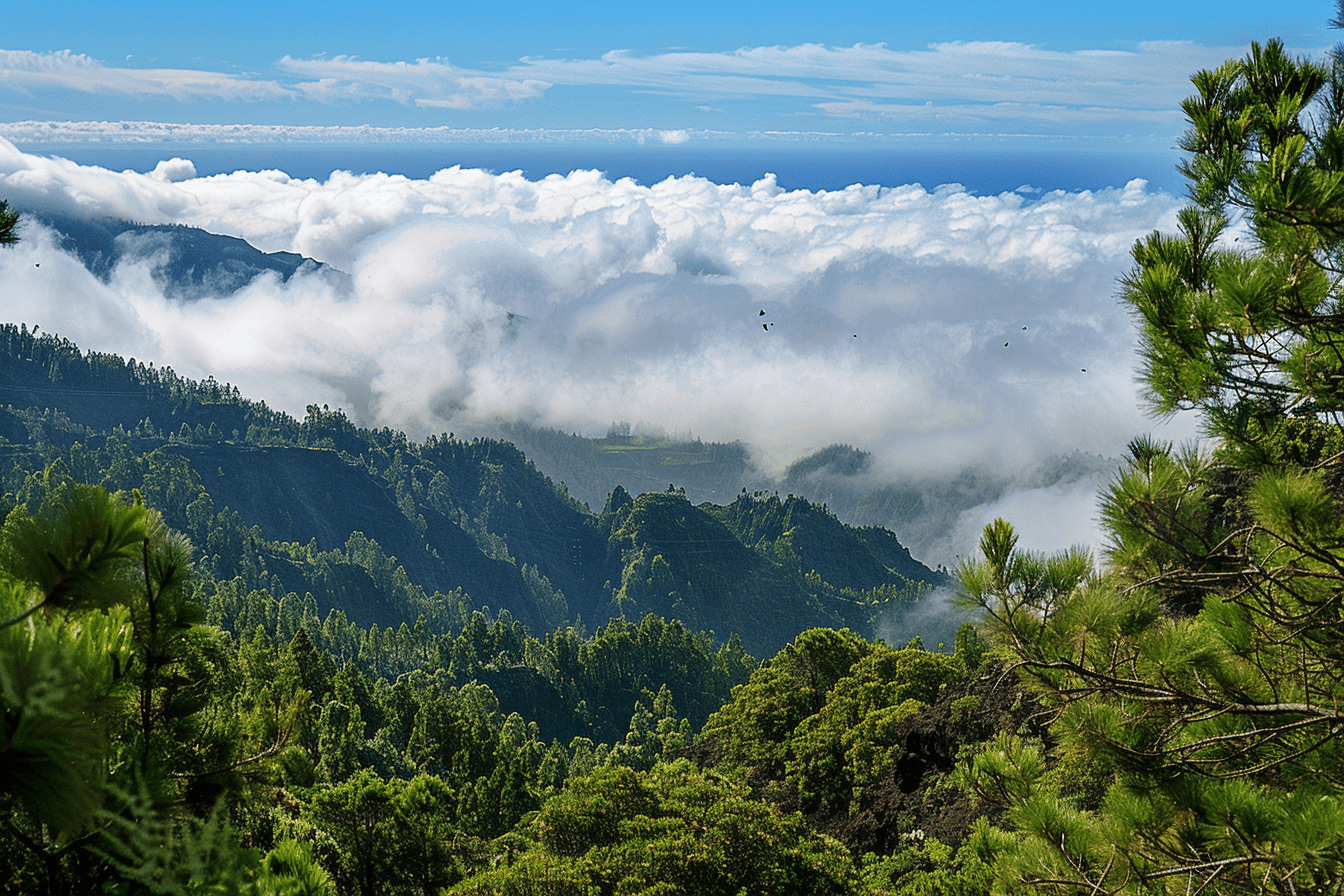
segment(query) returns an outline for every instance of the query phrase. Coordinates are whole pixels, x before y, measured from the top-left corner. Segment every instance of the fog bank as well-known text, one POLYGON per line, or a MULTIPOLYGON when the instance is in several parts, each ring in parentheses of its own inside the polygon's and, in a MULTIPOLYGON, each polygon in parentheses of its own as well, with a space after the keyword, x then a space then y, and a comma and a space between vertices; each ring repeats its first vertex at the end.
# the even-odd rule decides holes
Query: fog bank
MULTIPOLYGON (((7 320, 40 326, 90 348, 153 360, 194 378, 210 374, 297 416, 310 402, 344 408, 360 425, 397 427, 416 437, 452 430, 462 433, 501 417, 601 436, 613 420, 640 419, 711 441, 747 441, 769 472, 820 446, 842 441, 874 452, 888 469, 943 473, 973 462, 1011 468, 1075 449, 1115 457, 1135 434, 1154 428, 1138 401, 1134 328, 1114 296, 1133 241, 1155 228, 1172 229, 1179 200, 1135 180, 1118 190, 976 196, 955 186, 851 187, 835 192, 783 191, 770 176, 751 184, 718 184, 690 175, 647 186, 585 170, 531 182, 519 174, 449 168, 424 179, 336 172, 320 182, 266 170, 197 177, 189 160, 167 159, 149 173, 119 172, 26 154, 0 138, 0 196, 21 207, 189 225, 245 238, 263 251, 298 251, 350 276, 260 277, 236 292, 188 302, 164 297, 145 262, 124 265, 104 284, 56 249, 50 233, 25 225, 20 245, 0 254, 7 320)), ((1038 510, 1062 496, 1040 495, 1038 510)))

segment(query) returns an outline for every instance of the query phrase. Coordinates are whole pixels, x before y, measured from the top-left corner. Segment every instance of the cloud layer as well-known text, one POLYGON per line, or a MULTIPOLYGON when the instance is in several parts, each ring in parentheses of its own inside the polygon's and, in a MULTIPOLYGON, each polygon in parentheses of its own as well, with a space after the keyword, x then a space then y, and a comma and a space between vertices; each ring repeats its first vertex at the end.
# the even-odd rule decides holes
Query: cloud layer
POLYGON ((353 109, 384 102, 404 109, 472 111, 525 106, 537 110, 541 99, 549 109, 584 109, 585 124, 609 124, 601 109, 614 97, 626 103, 636 96, 647 110, 654 95, 661 115, 676 117, 675 126, 721 121, 726 107, 753 120, 749 128, 799 115, 873 122, 882 130, 926 130, 931 125, 958 133, 1013 124, 1034 133, 1141 134, 1153 129, 1172 136, 1180 130, 1179 102, 1189 91, 1189 73, 1244 53, 1240 47, 1207 47, 1179 41, 1149 42, 1124 50, 1056 51, 1016 42, 958 41, 900 50, 883 44, 759 46, 724 52, 673 51, 649 54, 614 49, 595 58, 528 57, 493 69, 464 67, 444 58, 381 61, 342 55, 314 58, 282 57, 261 73, 119 66, 70 51, 0 50, 0 86, 25 94, 82 93, 139 100, 258 102, 279 100, 353 109))
POLYGON ((0 122, 0 133, 14 143, 75 144, 273 144, 438 144, 455 143, 484 144, 541 144, 576 143, 590 146, 608 144, 684 144, 693 138, 704 142, 747 140, 785 145, 849 139, 850 145, 873 134, 844 135, 833 132, 734 132, 703 130, 639 128, 522 128, 382 127, 367 125, 304 125, 196 124, 150 121, 28 121, 0 122))
POLYGON ((68 50, 44 53, 30 51, 0 50, 0 85, 21 92, 60 90, 141 98, 168 98, 180 101, 207 99, 241 102, 282 99, 292 95, 292 91, 275 81, 193 69, 144 69, 109 65, 85 55, 68 50))
POLYGON ((769 177, 749 185, 721 185, 690 176, 645 186, 583 170, 538 181, 452 167, 424 180, 337 172, 324 181, 294 179, 275 170, 198 178, 185 160, 167 160, 150 173, 114 172, 26 154, 0 139, 0 195, 16 205, 191 225, 243 237, 265 251, 299 251, 350 276, 299 275, 284 284, 264 276, 235 293, 192 302, 166 299, 143 266, 123 265, 106 285, 54 248, 50 234, 30 225, 17 248, 0 253, 6 317, 70 337, 83 347, 156 360, 190 376, 212 375, 293 414, 314 402, 345 408, 361 425, 398 427, 413 435, 472 430, 499 416, 600 435, 612 420, 644 420, 709 440, 745 440, 774 468, 828 443, 844 442, 877 452, 892 469, 945 470, 973 461, 1014 467, 1058 451, 1118 454, 1129 437, 1151 428, 1137 396, 1133 327, 1114 297, 1131 242, 1154 228, 1171 229, 1178 200, 1135 183, 1099 192, 975 196, 954 187, 855 187, 833 192, 784 191, 769 177))

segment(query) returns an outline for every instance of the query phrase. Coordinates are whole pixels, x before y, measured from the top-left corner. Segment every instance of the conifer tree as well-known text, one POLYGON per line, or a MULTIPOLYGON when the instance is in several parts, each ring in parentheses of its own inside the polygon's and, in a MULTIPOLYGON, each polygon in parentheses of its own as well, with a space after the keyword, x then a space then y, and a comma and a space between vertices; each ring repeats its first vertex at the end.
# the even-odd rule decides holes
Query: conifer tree
POLYGON ((18 237, 15 231, 19 220, 19 214, 10 208, 7 200, 0 200, 0 246, 10 246, 18 243, 18 237))
POLYGON ((241 768, 253 769, 286 746, 293 700, 286 701, 267 743, 255 750, 244 732, 204 709, 217 699, 210 682, 224 658, 221 633, 198 624, 202 612, 190 586, 190 545, 141 502, 62 478, 49 469, 41 479, 45 498, 33 512, 20 503, 0 525, 0 891, 24 893, 149 892, 328 893, 320 871, 302 851, 288 846, 265 868, 257 852, 242 848, 216 808, 217 798, 241 768))
POLYGON ((1034 744, 1006 735, 965 769, 966 779, 981 795, 1010 805, 998 868, 1004 888, 1049 893, 1340 893, 1344 886, 1344 401, 1344 52, 1337 50, 1325 64, 1291 58, 1276 40, 1194 78, 1196 94, 1182 104, 1191 125, 1182 142, 1192 204, 1180 213, 1178 234, 1153 234, 1136 244, 1122 293, 1140 325, 1143 380, 1155 411, 1198 410, 1216 447, 1202 452, 1140 439, 1103 500, 1109 563, 1100 575, 1080 549, 1048 558, 1018 550, 1014 530, 1001 520, 987 527, 980 544, 984 559, 959 568, 963 591, 983 612, 1000 648, 1055 709, 1051 744, 1034 744))

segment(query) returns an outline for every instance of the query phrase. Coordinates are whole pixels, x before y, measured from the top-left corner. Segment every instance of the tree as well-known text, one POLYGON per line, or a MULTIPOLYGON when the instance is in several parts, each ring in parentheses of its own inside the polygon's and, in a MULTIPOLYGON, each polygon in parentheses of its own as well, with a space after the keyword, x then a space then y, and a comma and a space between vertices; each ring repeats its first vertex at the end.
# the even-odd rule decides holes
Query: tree
POLYGON ((11 210, 7 200, 0 200, 0 246, 10 246, 18 243, 18 237, 15 232, 19 219, 19 214, 15 211, 11 210))
POLYGON ((1054 893, 1340 893, 1344 888, 1344 520, 1344 94, 1344 50, 1335 50, 1325 65, 1290 58, 1275 40, 1239 59, 1193 76, 1196 94, 1182 104, 1191 126, 1182 143, 1192 204, 1178 215, 1179 234, 1153 234, 1137 243, 1122 292, 1140 324, 1143 380, 1155 412, 1197 409, 1216 443, 1212 451, 1183 450, 1141 438, 1103 499, 1102 516, 1110 539, 1103 573, 1078 549, 1051 558, 1018 550, 1012 527, 1000 520, 985 529, 980 559, 957 570, 966 599, 981 609, 998 647, 1056 711, 1046 744, 1005 735, 964 769, 966 781, 986 798, 1007 802, 1010 834, 997 870, 1006 889, 1054 893))
POLYGON ((851 667, 873 651, 873 645, 849 630, 808 629, 750 676, 749 682, 733 691, 733 699, 708 718, 697 739, 712 746, 720 759, 750 767, 763 779, 781 781, 785 778, 791 740, 800 725, 823 708, 830 690, 849 674, 851 667))
POLYGON ((963 677, 957 663, 949 656, 911 648, 897 651, 878 643, 871 654, 856 662, 846 675, 837 681, 818 712, 801 721, 790 740, 786 768, 787 782, 795 784, 804 810, 849 815, 858 809, 859 795, 880 779, 902 755, 904 745, 899 736, 900 725, 938 698, 940 687, 963 677))
POLYGON ((618 764, 601 768, 584 777, 573 778, 519 829, 527 836, 518 855, 509 852, 503 861, 445 892, 467 896, 510 896, 534 893, 557 894, 614 893, 648 896, 735 896, 742 893, 776 896, 805 893, 820 896, 852 896, 860 891, 852 860, 838 842, 815 832, 796 814, 786 814, 752 797, 746 785, 698 768, 683 758, 642 773, 618 764))
POLYGON ((12 512, 0 532, 0 727, 0 809, 25 854, 14 862, 19 875, 30 860, 39 864, 46 889, 54 890, 64 858, 93 837, 104 801, 109 735, 118 722, 116 706, 126 700, 134 649, 130 635, 130 591, 120 572, 134 561, 144 535, 145 509, 112 500, 103 490, 81 489, 64 494, 65 511, 30 517, 22 507, 12 512))
MULTIPOLYGON (((236 723, 237 713, 219 713, 215 686, 226 679, 227 650, 222 632, 195 623, 201 614, 190 587, 190 546, 139 501, 49 475, 44 477, 45 500, 32 511, 20 503, 0 526, 0 818, 1 887, 22 893, 126 892, 133 883, 152 893, 197 892, 321 892, 319 870, 295 858, 295 873, 313 885, 305 888, 280 865, 263 870, 261 855, 241 847, 215 807, 220 793, 244 767, 252 769, 285 746, 287 725, 274 725, 257 753, 236 723)), ((295 713, 291 697, 278 713, 282 721, 295 713)))

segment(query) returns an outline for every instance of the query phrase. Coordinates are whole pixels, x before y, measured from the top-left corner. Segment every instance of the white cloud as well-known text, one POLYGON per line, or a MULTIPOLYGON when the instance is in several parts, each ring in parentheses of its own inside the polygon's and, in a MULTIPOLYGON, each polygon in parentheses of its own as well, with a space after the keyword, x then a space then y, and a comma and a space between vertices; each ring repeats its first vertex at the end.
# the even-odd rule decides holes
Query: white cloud
POLYGON ((679 51, 645 55, 617 49, 595 58, 528 57, 494 71, 456 65, 445 59, 376 61, 346 56, 302 59, 286 56, 275 62, 274 77, 179 69, 142 69, 112 65, 67 50, 53 54, 0 49, 0 84, 19 91, 58 89, 133 97, 241 101, 304 99, 326 104, 377 101, 455 110, 507 107, 540 99, 558 87, 621 90, 679 98, 695 108, 743 99, 774 103, 782 110, 841 117, 866 116, 918 122, 934 115, 957 120, 1016 119, 1076 126, 1141 122, 1166 129, 1174 126, 1173 110, 1189 91, 1189 73, 1241 54, 1245 49, 1167 41, 1142 43, 1128 50, 1057 51, 1011 42, 946 42, 915 50, 899 50, 880 44, 745 47, 728 53, 679 51))
POLYGON ((1055 105, 1036 103, 1002 102, 980 105, 964 103, 886 103, 863 99, 850 99, 841 101, 819 103, 815 106, 832 116, 851 118, 877 118, 909 122, 1012 122, 1038 124, 1046 123, 1064 126, 1130 124, 1147 124, 1178 132, 1184 120, 1182 113, 1174 110, 1055 105))
POLYGON ((194 202, 190 195, 157 177, 132 173, 120 173, 101 168, 81 166, 61 158, 44 158, 23 153, 6 140, 0 139, 0 192, 13 202, 30 207, 70 208, 98 215, 108 215, 149 223, 162 223, 186 212, 185 206, 194 202))
POLYGON ((195 178, 197 174, 195 166, 190 160, 175 157, 169 160, 160 161, 149 174, 151 178, 167 182, 178 182, 195 178))
POLYGON ((1052 108, 1056 118, 1094 119, 1114 108, 1124 119, 1140 119, 1167 126, 1173 122, 1169 112, 1189 91, 1189 72, 1241 54, 1243 48, 1209 47, 1177 42, 1150 42, 1126 51, 1053 51, 1025 44, 1002 42, 954 42, 934 44, 922 50, 894 50, 883 44, 834 47, 812 44, 789 47, 751 47, 728 53, 675 52, 642 57, 626 51, 611 51, 597 60, 527 59, 507 70, 513 77, 535 77, 557 85, 616 85, 669 92, 703 102, 713 96, 763 97, 782 96, 799 98, 830 114, 851 114, 865 102, 891 115, 902 110, 917 118, 916 107, 928 102, 953 110, 1000 108, 1000 118, 1007 107, 1052 108))
POLYGON ((296 59, 286 56, 276 64, 280 69, 308 80, 297 83, 295 89, 311 98, 323 101, 381 98, 427 107, 469 109, 521 102, 540 98, 551 85, 543 80, 523 77, 498 77, 456 67, 445 60, 420 59, 412 63, 367 61, 344 56, 327 59, 296 59))
POLYGON ((1011 522, 1019 537, 1018 546, 1020 550, 1052 554, 1072 546, 1078 546, 1090 551, 1095 562, 1100 563, 1106 540, 1099 521, 1099 496, 1110 479, 1105 476, 1091 476, 1067 484, 1012 492, 1002 500, 965 511, 944 544, 939 545, 932 561, 952 565, 958 557, 971 557, 984 527, 999 517, 1011 522))
POLYGON ((184 160, 165 161, 152 175, 113 172, 25 154, 0 140, 0 193, 18 205, 84 210, 149 222, 174 221, 245 237, 264 251, 299 251, 350 273, 349 281, 301 275, 284 284, 264 277, 236 294, 193 304, 166 299, 142 270, 126 268, 107 286, 82 273, 37 231, 0 257, 8 318, 42 325, 87 347, 153 358, 188 375, 212 374, 295 414, 313 401, 345 407, 363 424, 401 427, 418 436, 508 415, 571 430, 602 432, 612 419, 644 419, 707 439, 748 441, 776 466, 832 441, 860 445, 906 466, 942 467, 986 459, 1005 466, 1072 449, 1117 455, 1130 437, 1151 427, 1136 397, 1134 331, 1113 293, 1133 240, 1156 227, 1171 228, 1178 201, 1135 182, 1118 191, 980 196, 951 188, 857 186, 834 192, 784 191, 770 178, 741 187, 681 176, 648 187, 583 171, 540 179, 451 168, 424 180, 337 172, 321 183, 270 171, 191 178, 184 160))
POLYGON ((0 122, 0 136, 15 142, 52 143, 123 143, 158 144, 205 143, 239 144, 292 143, 354 143, 363 144, 461 142, 466 143, 572 142, 595 143, 640 142, 664 134, 710 139, 727 136, 780 140, 840 139, 840 134, 811 132, 732 133, 697 130, 657 131, 646 128, 507 128, 395 127, 332 125, 195 124, 151 121, 30 121, 0 122))
POLYGON ((191 69, 143 69, 114 66, 68 50, 51 53, 9 50, 0 50, 0 85, 23 92, 58 89, 105 95, 120 95, 140 98, 165 97, 180 101, 211 99, 244 102, 285 98, 293 94, 275 81, 191 69))

